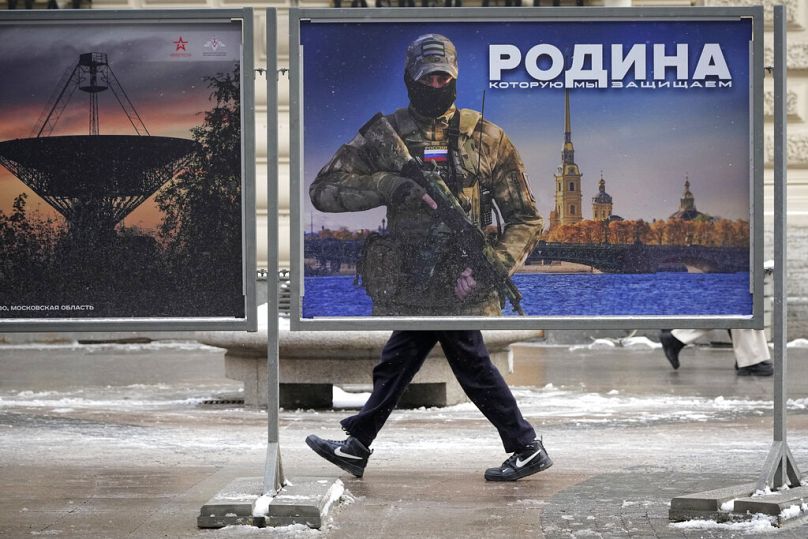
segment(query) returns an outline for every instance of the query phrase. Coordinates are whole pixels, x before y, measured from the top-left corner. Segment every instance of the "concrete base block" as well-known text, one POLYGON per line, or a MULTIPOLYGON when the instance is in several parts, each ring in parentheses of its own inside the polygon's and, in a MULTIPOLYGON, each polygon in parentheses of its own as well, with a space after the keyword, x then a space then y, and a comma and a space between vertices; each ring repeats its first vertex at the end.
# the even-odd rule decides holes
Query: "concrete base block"
POLYGON ((197 522, 198 528, 220 528, 230 525, 262 525, 264 518, 259 522, 254 522, 253 511, 256 500, 263 494, 263 477, 258 477, 236 478, 201 507, 197 522))
POLYGON ((339 479, 316 477, 298 477, 289 481, 277 496, 272 499, 267 516, 267 524, 274 527, 296 524, 304 524, 311 528, 319 529, 324 522, 328 512, 334 503, 341 497, 344 490, 343 483, 339 479))
POLYGON ((672 499, 668 518, 673 521, 679 521, 699 519, 721 522, 731 520, 731 511, 722 509, 723 505, 737 498, 748 496, 755 490, 755 483, 745 484, 680 496, 672 499))
POLYGON ((779 526, 793 519, 801 519, 808 514, 808 488, 802 486, 761 496, 747 497, 736 499, 734 503, 734 512, 744 514, 754 514, 758 513, 777 517, 779 526))
POLYGON ((287 409, 310 408, 331 408, 333 401, 333 386, 330 384, 316 384, 302 383, 298 384, 290 383, 279 383, 279 404, 281 408, 287 409))
MULTIPOLYGON (((372 385, 372 371, 389 336, 390 331, 346 332, 294 332, 281 329, 279 337, 280 406, 287 409, 332 407, 332 385, 372 385)), ((266 331, 264 327, 263 333, 252 334, 244 332, 211 332, 202 336, 201 342, 226 349, 225 360, 226 377, 244 382, 244 401, 246 406, 267 406, 267 360, 266 331)), ((438 344, 431 353, 400 402, 400 407, 445 406, 465 402, 466 397, 456 380, 438 344)), ((483 331, 493 363, 502 371, 508 368, 508 347, 513 343, 542 337, 543 332, 538 330, 522 331, 500 331, 483 331)))
POLYGON ((791 523, 804 522, 808 517, 808 487, 798 487, 763 495, 753 495, 757 486, 754 483, 735 486, 677 497, 672 500, 669 515, 669 520, 678 521, 700 519, 720 522, 750 520, 756 515, 763 514, 774 518, 773 524, 781 527, 791 523))
POLYGON ((247 477, 234 480, 201 507, 197 522, 198 528, 220 528, 231 525, 246 525, 260 527, 270 526, 274 527, 298 524, 304 524, 311 528, 319 529, 324 522, 328 512, 344 491, 344 486, 339 479, 316 477, 301 477, 290 479, 277 495, 270 500, 268 506, 261 507, 258 503, 263 493, 263 477, 247 477))

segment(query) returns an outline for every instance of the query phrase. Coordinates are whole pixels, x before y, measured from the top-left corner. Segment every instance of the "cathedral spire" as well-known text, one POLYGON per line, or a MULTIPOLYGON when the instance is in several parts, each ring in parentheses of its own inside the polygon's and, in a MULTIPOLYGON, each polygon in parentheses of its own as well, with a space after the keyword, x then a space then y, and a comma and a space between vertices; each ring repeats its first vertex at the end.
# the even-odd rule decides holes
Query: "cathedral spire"
POLYGON ((582 175, 574 159, 574 150, 571 138, 571 118, 569 90, 565 90, 564 98, 565 114, 565 135, 562 153, 562 161, 555 176, 555 207, 554 214, 551 214, 550 224, 551 228, 557 225, 575 224, 583 219, 582 212, 582 200, 581 181, 582 175))
POLYGON ((565 136, 562 154, 562 164, 574 164, 574 149, 571 138, 571 123, 570 102, 569 89, 565 89, 565 136))
POLYGON ((569 89, 565 89, 565 143, 571 143, 571 131, 570 108, 569 93, 569 89))

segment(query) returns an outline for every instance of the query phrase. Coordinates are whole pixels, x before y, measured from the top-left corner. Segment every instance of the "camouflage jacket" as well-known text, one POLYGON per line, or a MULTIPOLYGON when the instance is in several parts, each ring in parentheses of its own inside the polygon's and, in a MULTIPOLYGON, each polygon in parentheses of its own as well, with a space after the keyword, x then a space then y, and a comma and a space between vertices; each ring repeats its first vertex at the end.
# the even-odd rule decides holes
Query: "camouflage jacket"
MULTIPOLYGON (((456 260, 451 238, 436 228, 429 206, 401 208, 392 203, 391 196, 402 180, 397 171, 384 169, 359 133, 353 140, 342 146, 318 174, 309 191, 313 206, 323 212, 347 212, 360 211, 387 205, 388 234, 399 254, 395 262, 401 267, 386 269, 400 273, 402 285, 383 300, 374 299, 374 314, 402 316, 459 315, 501 315, 499 296, 489 283, 479 283, 477 292, 462 302, 454 296, 454 283, 464 268, 462 260, 456 260), (427 282, 418 280, 426 273, 432 275, 427 282), (430 249, 444 252, 423 254, 430 249), (432 260, 424 268, 423 259, 432 260)), ((502 232, 494 242, 497 257, 511 274, 519 268, 536 245, 543 224, 527 182, 525 167, 514 146, 501 128, 481 118, 480 112, 461 108, 460 113, 456 177, 446 179, 460 178, 454 192, 472 220, 479 225, 491 222, 491 208, 480 201, 487 197, 493 201, 502 217, 502 232)), ((438 119, 422 117, 410 109, 400 109, 386 117, 414 156, 422 159, 445 178, 451 175, 446 164, 447 154, 449 121, 457 110, 454 106, 438 119)))

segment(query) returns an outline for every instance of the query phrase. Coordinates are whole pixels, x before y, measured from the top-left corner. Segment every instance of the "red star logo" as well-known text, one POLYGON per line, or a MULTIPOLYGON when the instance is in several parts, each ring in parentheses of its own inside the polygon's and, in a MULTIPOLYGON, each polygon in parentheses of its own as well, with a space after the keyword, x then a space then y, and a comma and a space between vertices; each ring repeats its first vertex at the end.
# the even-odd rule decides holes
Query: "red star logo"
POLYGON ((176 47, 175 51, 186 50, 186 46, 188 43, 188 41, 184 41, 181 35, 178 40, 174 42, 176 46, 176 47))

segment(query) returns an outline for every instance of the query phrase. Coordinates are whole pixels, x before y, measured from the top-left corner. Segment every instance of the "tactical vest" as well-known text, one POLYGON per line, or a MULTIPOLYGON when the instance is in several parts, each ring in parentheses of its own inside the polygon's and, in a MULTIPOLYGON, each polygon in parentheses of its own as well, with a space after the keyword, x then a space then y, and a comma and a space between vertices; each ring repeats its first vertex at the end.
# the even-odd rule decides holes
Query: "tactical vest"
MULTIPOLYGON (((472 302, 459 303, 454 296, 454 282, 462 270, 462 261, 446 255, 451 249, 452 239, 448 236, 442 240, 432 235, 427 241, 426 236, 415 244, 408 244, 400 234, 394 238, 389 236, 373 236, 367 243, 358 272, 362 273, 362 281, 374 304, 374 314, 395 316, 474 315, 490 316, 499 314, 499 299, 495 291, 490 290, 472 302)), ((421 134, 419 127, 406 109, 400 109, 387 117, 413 156, 420 159, 425 170, 438 172, 456 196, 470 218, 479 226, 484 227, 491 223, 490 179, 480 177, 478 151, 473 136, 482 117, 479 112, 467 109, 458 109, 444 140, 426 140, 421 134)))
POLYGON ((446 138, 440 141, 423 140, 419 137, 413 139, 412 135, 419 133, 419 128, 407 109, 399 109, 387 118, 407 145, 412 155, 420 158, 425 168, 431 170, 437 168, 445 182, 456 196, 470 218, 482 228, 492 224, 492 193, 487 181, 480 176, 479 163, 479 148, 475 147, 473 136, 482 118, 481 113, 470 109, 458 109, 450 123, 446 138))

